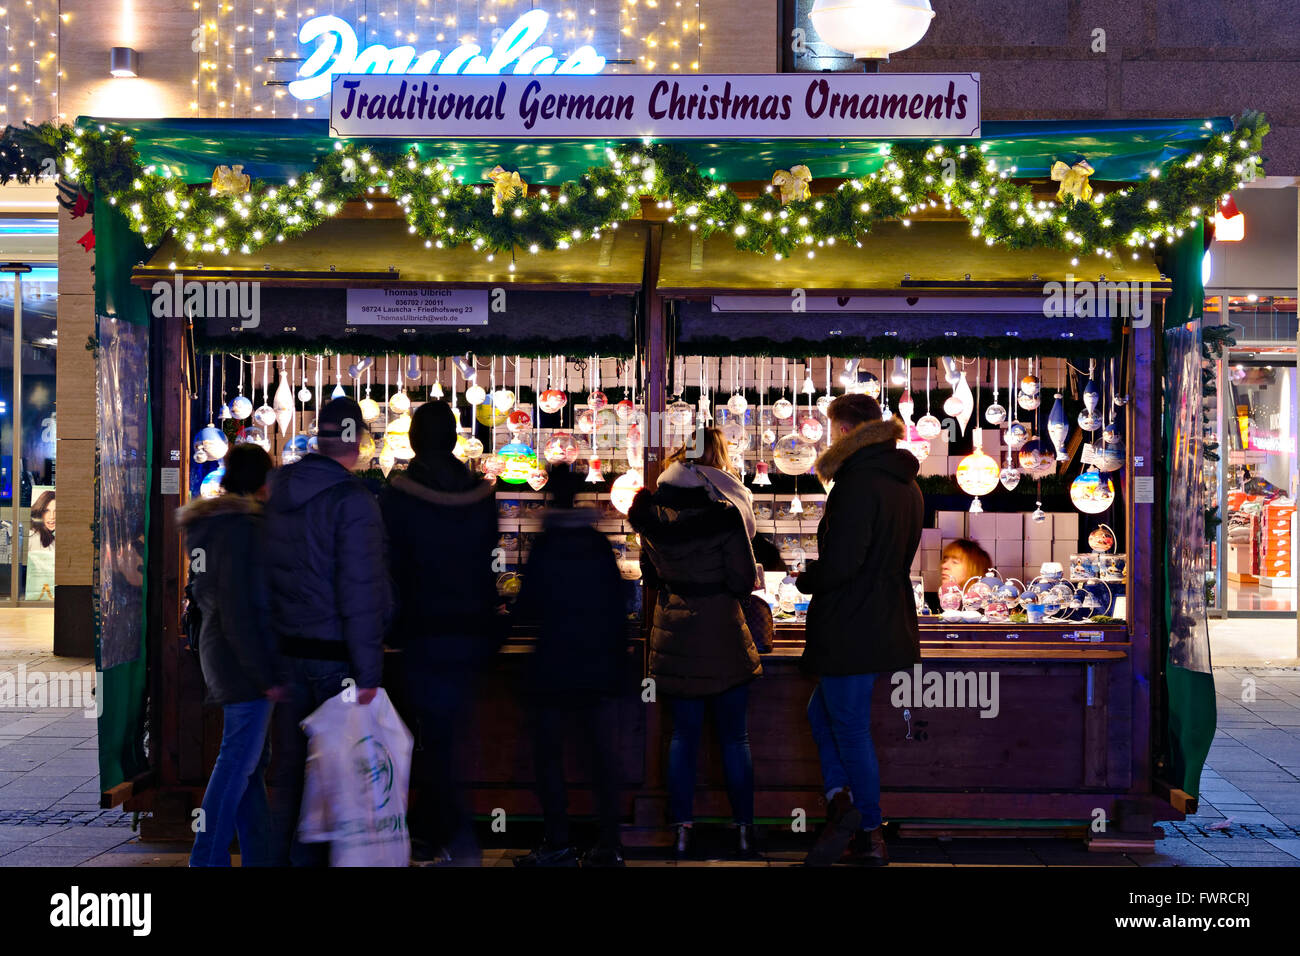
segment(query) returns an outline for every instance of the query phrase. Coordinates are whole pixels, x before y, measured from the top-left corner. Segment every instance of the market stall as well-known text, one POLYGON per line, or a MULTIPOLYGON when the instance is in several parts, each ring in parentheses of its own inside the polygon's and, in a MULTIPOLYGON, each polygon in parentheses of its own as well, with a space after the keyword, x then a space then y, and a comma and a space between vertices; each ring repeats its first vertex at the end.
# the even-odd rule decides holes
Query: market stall
MULTIPOLYGON (((723 425, 787 571, 807 559, 823 492, 809 469, 827 439, 826 401, 846 391, 876 392, 907 424, 906 445, 921 461, 928 524, 913 571, 923 635, 923 670, 878 687, 874 721, 890 821, 936 829, 1049 828, 1149 846, 1153 822, 1191 809, 1214 713, 1195 564, 1204 516, 1188 481, 1202 441, 1197 315, 1203 219, 1257 150, 1267 125, 1254 118, 1129 124, 986 124, 976 144, 798 140, 774 142, 340 142, 317 123, 149 122, 68 136, 70 167, 95 194, 102 343, 124 322, 149 326, 153 420, 148 507, 147 616, 142 625, 147 676, 149 750, 143 754, 139 672, 117 686, 140 720, 117 718, 122 758, 104 778, 106 798, 151 811, 157 832, 187 828, 217 739, 177 627, 186 562, 170 515, 186 494, 201 493, 213 452, 238 439, 264 441, 282 462, 309 449, 315 408, 335 387, 373 403, 376 481, 403 464, 402 418, 439 391, 462 411, 466 459, 497 479, 505 602, 524 556, 548 461, 568 460, 587 473, 630 578, 637 552, 619 516, 619 497, 654 479, 664 453, 708 419, 723 425), (148 311, 179 276, 210 284, 257 284, 260 315, 148 311), (943 586, 938 555, 956 538, 974 539, 996 570, 943 586), (365 321, 365 309, 396 298, 423 314, 461 308, 486 320, 365 321), (926 673, 970 688, 978 706, 928 698, 926 673), (259 177, 241 181, 236 157, 259 177)), ((803 711, 810 685, 797 673, 802 598, 779 569, 769 583, 780 632, 751 708, 759 816, 780 823, 821 814, 820 778, 803 711)), ((517 631, 484 681, 479 723, 494 744, 481 750, 471 783, 476 811, 535 815, 525 718, 511 681, 529 638, 517 631)), ((666 819, 664 710, 630 694, 622 725, 628 822, 650 838, 666 819)), ((701 815, 722 815, 726 800, 715 776, 702 776, 701 815)))

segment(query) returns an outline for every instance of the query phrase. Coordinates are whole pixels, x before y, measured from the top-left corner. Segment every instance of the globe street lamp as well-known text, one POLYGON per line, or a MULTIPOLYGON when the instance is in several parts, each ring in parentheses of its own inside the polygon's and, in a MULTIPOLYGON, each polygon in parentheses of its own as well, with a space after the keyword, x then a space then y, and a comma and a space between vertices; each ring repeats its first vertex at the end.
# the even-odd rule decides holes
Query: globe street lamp
POLYGON ((919 42, 927 32, 934 14, 929 0, 816 0, 809 16, 820 37, 835 48, 849 53, 862 64, 865 72, 878 72, 880 64, 888 61, 891 54, 907 49, 919 42))

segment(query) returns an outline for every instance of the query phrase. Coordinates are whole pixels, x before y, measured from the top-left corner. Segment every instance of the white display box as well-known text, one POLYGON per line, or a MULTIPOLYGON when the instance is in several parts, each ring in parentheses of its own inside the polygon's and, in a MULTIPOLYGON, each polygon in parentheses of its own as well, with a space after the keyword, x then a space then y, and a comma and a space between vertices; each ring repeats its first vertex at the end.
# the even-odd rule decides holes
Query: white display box
POLYGON ((993 555, 995 566, 1000 570, 1004 568, 1013 568, 1018 570, 1024 565, 1025 542, 1020 539, 1015 540, 1000 540, 996 541, 993 555))
POLYGON ((1024 565, 1035 569, 1036 575, 1041 564, 1053 560, 1052 542, 1044 540, 1028 539, 1024 543, 1024 565))
POLYGON ((941 551, 937 549, 933 550, 923 550, 919 552, 920 556, 920 561, 922 570, 927 572, 931 571, 938 572, 941 567, 941 551))
POLYGON ((1061 564, 1063 568, 1068 569, 1070 564, 1070 559, 1072 555, 1079 552, 1073 541, 1058 540, 1053 542, 1052 547, 1052 560, 1061 564))
POLYGON ((936 512, 936 527, 940 533, 945 546, 949 540, 963 538, 966 533, 966 523, 967 513, 958 511, 936 512))
POLYGON ((925 571, 922 575, 924 583, 924 590, 928 592, 937 592, 940 584, 940 571, 925 571))
POLYGON ((988 545, 984 542, 992 542, 998 537, 996 515, 989 513, 973 513, 967 515, 967 537, 980 543, 988 550, 988 545))
POLYGON ((1042 523, 1035 523, 1029 515, 1024 517, 1024 537, 1026 541, 1033 540, 1038 540, 1050 542, 1053 538, 1053 515, 1049 512, 1042 523))
POLYGON ((923 476, 942 476, 948 474, 947 465, 947 456, 932 453, 926 460, 920 463, 920 467, 919 474, 923 476))
POLYGON ((1062 512, 1053 515, 1053 539, 1070 540, 1076 551, 1078 550, 1079 522, 1079 514, 1075 512, 1062 512))
POLYGON ((937 550, 941 548, 941 540, 942 536, 941 531, 937 528, 924 528, 921 532, 920 550, 937 550))
POLYGON ((1017 513, 999 513, 994 516, 996 520, 996 537, 1000 540, 1010 540, 1023 541, 1025 534, 1025 526, 1024 515, 1017 513))

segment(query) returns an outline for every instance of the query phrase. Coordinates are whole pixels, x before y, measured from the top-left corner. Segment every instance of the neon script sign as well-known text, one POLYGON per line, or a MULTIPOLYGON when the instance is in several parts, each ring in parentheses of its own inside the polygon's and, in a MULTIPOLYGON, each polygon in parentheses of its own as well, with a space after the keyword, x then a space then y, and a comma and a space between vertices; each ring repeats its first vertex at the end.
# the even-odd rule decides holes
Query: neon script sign
POLYGON ((522 15, 503 31, 490 50, 484 53, 476 43, 458 45, 444 57, 439 50, 429 50, 417 55, 413 46, 388 47, 382 44, 374 44, 361 49, 353 27, 339 17, 328 15, 312 18, 302 25, 298 39, 303 44, 320 42, 298 70, 299 79, 288 84, 289 93, 299 99, 316 99, 329 93, 332 75, 370 73, 397 74, 501 74, 513 63, 513 74, 597 74, 603 70, 607 60, 588 45, 580 46, 561 61, 549 46, 535 44, 542 35, 550 16, 543 10, 532 10, 522 15))

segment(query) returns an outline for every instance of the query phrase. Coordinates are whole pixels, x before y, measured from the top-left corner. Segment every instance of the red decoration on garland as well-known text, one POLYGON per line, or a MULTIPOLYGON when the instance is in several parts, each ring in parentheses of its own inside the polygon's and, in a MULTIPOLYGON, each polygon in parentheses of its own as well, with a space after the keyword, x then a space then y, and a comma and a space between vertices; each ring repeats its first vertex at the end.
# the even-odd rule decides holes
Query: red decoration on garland
POLYGON ((79 193, 70 211, 70 218, 74 219, 79 218, 85 215, 89 208, 89 201, 87 196, 83 193, 79 193))
POLYGON ((77 240, 77 244, 81 245, 88 254, 94 249, 95 241, 94 231, 93 228, 77 240))

